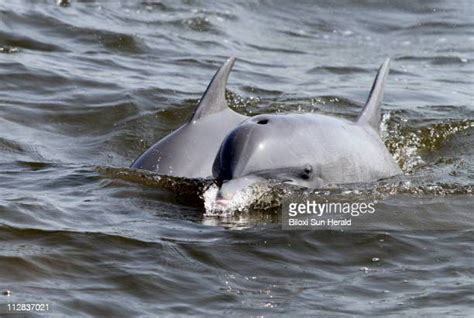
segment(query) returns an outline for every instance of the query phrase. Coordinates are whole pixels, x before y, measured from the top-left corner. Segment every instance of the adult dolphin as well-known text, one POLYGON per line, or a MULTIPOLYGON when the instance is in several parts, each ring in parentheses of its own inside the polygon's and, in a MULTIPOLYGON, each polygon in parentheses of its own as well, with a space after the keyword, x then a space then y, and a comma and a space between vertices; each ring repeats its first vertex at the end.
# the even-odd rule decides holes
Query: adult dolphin
POLYGON ((131 168, 150 170, 162 175, 192 178, 204 178, 212 176, 212 164, 224 137, 247 117, 235 112, 228 107, 225 97, 225 89, 230 72, 235 62, 235 57, 230 57, 218 70, 209 84, 198 105, 189 121, 162 139, 147 150, 131 164, 131 168))
POLYGON ((401 170, 386 148, 378 133, 381 119, 381 105, 385 83, 389 70, 389 58, 380 67, 363 111, 355 122, 320 114, 309 113, 260 115, 249 118, 227 135, 222 144, 213 165, 213 175, 222 184, 216 198, 223 204, 228 203, 236 193, 255 183, 270 179, 310 188, 318 188, 330 184, 340 184, 372 181, 400 174, 401 170))

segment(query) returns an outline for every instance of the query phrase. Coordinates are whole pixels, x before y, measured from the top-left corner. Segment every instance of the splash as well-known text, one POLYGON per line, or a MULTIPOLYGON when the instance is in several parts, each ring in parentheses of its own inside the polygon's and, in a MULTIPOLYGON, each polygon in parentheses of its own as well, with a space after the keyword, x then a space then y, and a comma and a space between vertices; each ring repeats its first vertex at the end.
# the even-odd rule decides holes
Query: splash
POLYGON ((261 101, 260 97, 249 97, 245 98, 236 93, 235 93, 230 90, 226 90, 226 98, 231 108, 232 108, 240 113, 244 114, 249 116, 254 115, 256 109, 257 109, 258 105, 261 101))
POLYGON ((383 115, 380 132, 382 140, 384 140, 386 146, 403 171, 406 172, 410 172, 423 165, 425 162, 418 153, 418 150, 420 142, 420 138, 414 132, 406 133, 407 118, 395 118, 390 112, 383 115))
POLYGON ((408 126, 408 120, 402 116, 396 116, 392 113, 387 113, 383 115, 381 126, 381 136, 386 146, 403 171, 411 174, 426 164, 423 156, 441 147, 444 142, 454 135, 469 128, 474 127, 474 121, 470 120, 451 121, 432 125, 416 129, 408 126))
POLYGON ((218 193, 219 189, 217 185, 213 184, 203 193, 203 197, 205 210, 205 216, 213 216, 224 217, 233 216, 237 212, 241 212, 245 210, 250 205, 253 200, 252 192, 250 188, 237 192, 229 203, 225 205, 220 204, 217 198, 218 193))
POLYGON ((227 217, 244 212, 247 212, 251 209, 267 209, 275 206, 276 198, 278 197, 278 193, 272 188, 273 184, 272 182, 268 183, 262 183, 254 184, 234 194, 233 199, 224 205, 217 200, 217 196, 220 188, 215 184, 210 185, 203 193, 202 198, 204 202, 205 212, 204 216, 211 217, 227 217))
POLYGON ((124 181, 170 191, 174 193, 179 193, 183 198, 185 197, 190 200, 200 199, 200 195, 203 191, 212 182, 207 179, 191 179, 182 177, 166 176, 159 175, 154 172, 150 171, 127 168, 121 168, 101 166, 96 166, 95 170, 106 178, 114 182, 124 181))

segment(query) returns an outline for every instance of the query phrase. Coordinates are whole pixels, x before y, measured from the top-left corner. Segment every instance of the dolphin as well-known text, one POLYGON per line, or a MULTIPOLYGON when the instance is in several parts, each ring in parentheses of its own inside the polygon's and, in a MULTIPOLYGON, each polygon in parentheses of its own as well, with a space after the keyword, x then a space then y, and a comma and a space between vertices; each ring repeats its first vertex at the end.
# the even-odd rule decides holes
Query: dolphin
POLYGON ((340 184, 370 182, 400 174, 401 170, 385 146, 379 135, 379 129, 381 118, 381 106, 383 91, 388 73, 390 60, 388 58, 379 68, 367 101, 357 120, 353 121, 320 114, 306 113, 266 114, 254 116, 244 121, 226 136, 218 152, 213 165, 213 175, 220 187, 215 200, 225 206, 237 192, 242 191, 254 183, 273 181, 288 183, 307 188, 320 188, 330 184, 340 184))
POLYGON ((206 178, 212 176, 212 165, 217 152, 226 134, 248 117, 237 113, 229 108, 225 96, 225 91, 228 78, 235 61, 235 57, 230 57, 216 72, 189 121, 162 139, 147 150, 132 163, 131 168, 148 170, 156 172, 161 175, 191 178, 206 178))

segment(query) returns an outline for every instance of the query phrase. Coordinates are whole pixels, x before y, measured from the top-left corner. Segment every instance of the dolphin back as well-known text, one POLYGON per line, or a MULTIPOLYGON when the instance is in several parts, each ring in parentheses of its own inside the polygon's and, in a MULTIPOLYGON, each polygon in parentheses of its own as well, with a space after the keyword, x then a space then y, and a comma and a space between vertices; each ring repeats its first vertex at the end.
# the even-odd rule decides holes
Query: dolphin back
POLYGON ((226 84, 230 73, 235 61, 235 57, 230 57, 216 72, 201 99, 190 120, 174 131, 163 138, 147 150, 132 163, 131 168, 148 170, 156 172, 161 175, 194 178, 205 178, 212 175, 212 165, 216 154, 225 135, 240 124, 247 117, 232 110, 228 107, 225 97, 226 84))
POLYGON ((361 125, 369 126, 373 128, 378 132, 381 120, 381 105, 383 98, 384 89, 386 81, 389 72, 390 62, 389 57, 379 68, 371 89, 369 96, 365 105, 361 113, 358 118, 357 123, 361 125))

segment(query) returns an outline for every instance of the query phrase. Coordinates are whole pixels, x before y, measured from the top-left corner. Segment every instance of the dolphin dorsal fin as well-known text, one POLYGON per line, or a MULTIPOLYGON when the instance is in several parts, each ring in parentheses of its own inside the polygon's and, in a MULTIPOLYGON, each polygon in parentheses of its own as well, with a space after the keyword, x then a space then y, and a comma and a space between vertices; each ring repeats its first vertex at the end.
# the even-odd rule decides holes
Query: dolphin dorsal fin
POLYGON ((372 86, 369 96, 365 105, 357 121, 357 123, 364 125, 368 125, 372 127, 378 132, 380 124, 381 118, 381 106, 386 79, 389 72, 390 59, 388 57, 384 63, 380 66, 372 86))
POLYGON ((205 116, 211 114, 221 111, 228 108, 227 102, 225 97, 225 93, 227 81, 231 70, 235 62, 235 57, 231 57, 218 69, 200 100, 199 104, 195 110, 190 120, 191 122, 196 121, 205 116))

